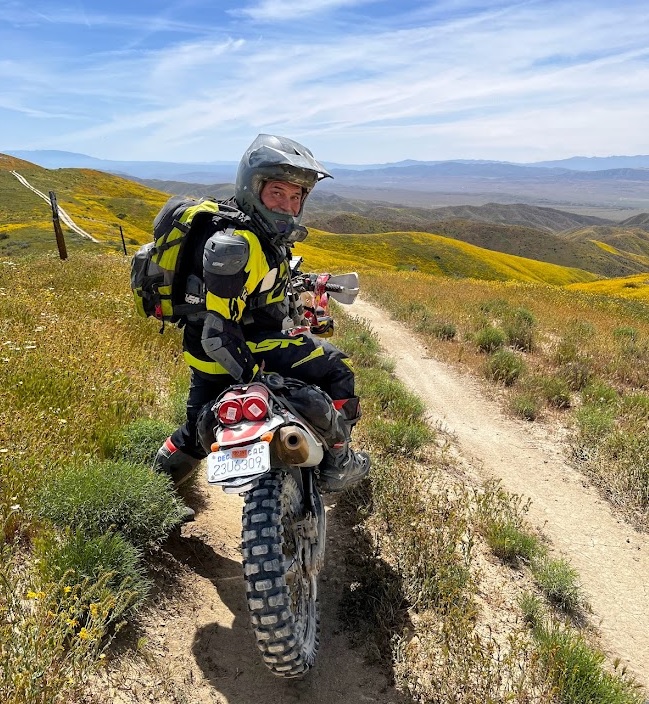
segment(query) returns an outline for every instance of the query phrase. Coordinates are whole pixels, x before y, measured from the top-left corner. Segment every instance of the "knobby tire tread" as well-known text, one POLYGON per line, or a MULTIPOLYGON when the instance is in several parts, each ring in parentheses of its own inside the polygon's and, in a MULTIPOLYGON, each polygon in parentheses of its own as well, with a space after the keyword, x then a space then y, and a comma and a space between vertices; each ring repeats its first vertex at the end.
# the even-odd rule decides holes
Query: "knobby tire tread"
POLYGON ((313 666, 318 649, 320 625, 317 599, 315 605, 315 617, 306 626, 306 638, 304 625, 298 623, 290 607, 291 597, 286 578, 284 556, 284 531, 282 523, 282 496, 287 504, 283 510, 290 510, 298 507, 290 504, 299 503, 300 493, 293 477, 283 472, 272 472, 261 479, 255 488, 246 493, 243 512, 242 550, 248 606, 258 645, 266 665, 275 675, 282 677, 301 677, 313 666))

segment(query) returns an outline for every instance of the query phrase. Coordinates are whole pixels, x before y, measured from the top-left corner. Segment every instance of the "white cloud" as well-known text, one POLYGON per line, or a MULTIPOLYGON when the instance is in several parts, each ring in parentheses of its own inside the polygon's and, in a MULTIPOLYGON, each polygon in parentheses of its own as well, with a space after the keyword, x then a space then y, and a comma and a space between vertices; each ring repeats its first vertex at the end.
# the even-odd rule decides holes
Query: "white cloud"
MULTIPOLYGON (((649 106, 649 49, 649 14, 639 2, 621 7, 560 1, 495 7, 488 2, 480 13, 462 14, 457 3, 446 3, 456 11, 448 20, 438 15, 441 5, 425 6, 435 16, 413 25, 414 14, 400 27, 377 31, 376 16, 370 32, 364 26, 347 26, 341 34, 327 25, 305 36, 295 29, 281 42, 276 34, 253 34, 248 28, 218 27, 197 41, 175 41, 162 47, 129 46, 75 61, 42 55, 41 61, 0 62, 0 108, 55 115, 50 132, 28 133, 28 124, 13 123, 16 133, 25 135, 15 148, 37 143, 100 156, 194 160, 235 159, 259 130, 281 132, 318 146, 323 159, 338 161, 381 161, 408 158, 479 158, 524 159, 525 152, 544 158, 582 153, 648 153, 649 143, 644 133, 649 106)), ((282 0, 269 0, 247 10, 280 14, 287 8, 282 0)), ((324 8, 335 0, 314 0, 300 4, 311 13, 324 8)), ((336 5, 361 9, 359 2, 336 0, 336 5)))
POLYGON ((378 0, 262 0, 255 5, 235 10, 233 14, 243 15, 257 21, 270 21, 291 22, 300 17, 315 15, 328 11, 344 8, 352 8, 377 2, 378 0))

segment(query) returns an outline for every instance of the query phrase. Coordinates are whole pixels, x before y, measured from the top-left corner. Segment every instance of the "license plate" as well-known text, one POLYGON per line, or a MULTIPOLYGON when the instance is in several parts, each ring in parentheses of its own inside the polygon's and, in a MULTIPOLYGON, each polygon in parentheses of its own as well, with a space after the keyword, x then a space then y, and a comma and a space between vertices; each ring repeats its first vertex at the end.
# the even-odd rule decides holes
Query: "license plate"
POLYGON ((237 447, 225 449, 210 453, 207 458, 207 476, 208 482, 219 482, 233 478, 250 476, 263 473, 271 469, 270 460, 269 444, 265 442, 260 442, 244 447, 237 447))

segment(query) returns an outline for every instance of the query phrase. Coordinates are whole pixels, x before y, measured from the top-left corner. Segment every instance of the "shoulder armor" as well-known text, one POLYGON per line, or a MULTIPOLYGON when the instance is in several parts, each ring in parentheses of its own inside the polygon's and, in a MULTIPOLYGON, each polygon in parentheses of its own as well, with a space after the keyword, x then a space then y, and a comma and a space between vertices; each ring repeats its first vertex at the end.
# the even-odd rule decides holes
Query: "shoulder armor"
POLYGON ((206 273, 221 275, 234 275, 243 271, 249 258, 250 249, 248 241, 242 236, 231 234, 234 229, 229 229, 224 232, 217 232, 207 240, 203 254, 203 267, 206 273))

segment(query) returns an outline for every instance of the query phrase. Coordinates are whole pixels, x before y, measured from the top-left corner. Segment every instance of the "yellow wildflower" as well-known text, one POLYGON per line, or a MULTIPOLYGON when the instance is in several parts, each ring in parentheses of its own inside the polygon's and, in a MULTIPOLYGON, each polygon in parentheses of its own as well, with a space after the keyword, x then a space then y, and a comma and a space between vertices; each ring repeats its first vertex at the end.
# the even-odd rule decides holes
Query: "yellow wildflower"
POLYGON ((86 628, 84 627, 83 626, 79 632, 78 637, 83 640, 90 638, 90 634, 86 628))
POLYGON ((96 619, 99 613, 99 604, 97 603, 91 603, 89 607, 90 612, 92 617, 96 619))

